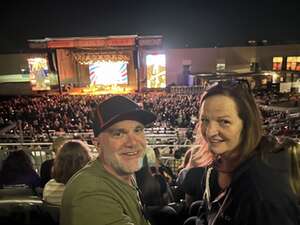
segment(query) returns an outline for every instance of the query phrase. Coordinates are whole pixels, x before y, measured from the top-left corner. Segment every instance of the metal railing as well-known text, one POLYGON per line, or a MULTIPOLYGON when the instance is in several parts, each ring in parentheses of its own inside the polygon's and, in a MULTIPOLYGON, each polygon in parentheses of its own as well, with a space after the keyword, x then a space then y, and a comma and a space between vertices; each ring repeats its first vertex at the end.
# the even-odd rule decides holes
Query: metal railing
MULTIPOLYGON (((35 170, 39 173, 41 164, 46 160, 54 158, 54 153, 52 149, 52 143, 46 143, 40 142, 42 143, 0 143, 0 161, 6 158, 6 157, 10 151, 24 150, 31 157, 33 165, 35 170)), ((177 171, 177 167, 182 163, 182 159, 176 159, 174 156, 175 151, 181 148, 188 148, 192 146, 192 145, 167 144, 166 144, 147 144, 151 149, 158 148, 161 153, 161 160, 165 166, 169 166, 176 175, 177 171)), ((91 154, 92 158, 96 158, 98 154, 97 148, 93 145, 89 145, 91 150, 91 154)))

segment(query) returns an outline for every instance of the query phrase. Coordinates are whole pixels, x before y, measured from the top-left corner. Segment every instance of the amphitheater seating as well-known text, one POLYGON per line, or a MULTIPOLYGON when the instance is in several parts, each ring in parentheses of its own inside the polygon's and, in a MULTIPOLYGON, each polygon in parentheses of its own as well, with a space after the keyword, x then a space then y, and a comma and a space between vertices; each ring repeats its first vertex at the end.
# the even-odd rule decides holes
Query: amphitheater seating
POLYGON ((179 219, 178 214, 175 209, 170 206, 166 205, 167 206, 159 207, 153 207, 147 208, 148 215, 150 216, 150 221, 152 225, 164 225, 168 224, 173 225, 179 225, 181 224, 179 219))
POLYGON ((51 204, 44 201, 42 207, 42 208, 44 215, 48 220, 48 222, 54 225, 59 225, 60 209, 60 207, 56 205, 51 204))
POLYGON ((41 209, 42 202, 40 198, 36 196, 31 195, 25 196, 27 195, 19 196, 2 196, 1 194, 0 201, 0 220, 2 225, 30 225, 41 224, 43 219, 41 209))
POLYGON ((1 225, 41 225, 39 224, 48 225, 57 225, 50 218, 46 212, 43 208, 43 202, 40 197, 36 195, 34 191, 28 188, 16 187, 18 188, 8 188, 0 189, 0 219, 1 225))

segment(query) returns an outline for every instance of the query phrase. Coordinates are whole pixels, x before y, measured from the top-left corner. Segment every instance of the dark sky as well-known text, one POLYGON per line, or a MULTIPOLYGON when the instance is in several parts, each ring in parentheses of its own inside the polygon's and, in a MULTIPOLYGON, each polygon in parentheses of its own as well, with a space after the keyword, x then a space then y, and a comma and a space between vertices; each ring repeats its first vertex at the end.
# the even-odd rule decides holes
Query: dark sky
POLYGON ((208 0, 120 0, 93 1, 89 0, 76 1, 52 0, 31 1, 9 0, 3 2, 0 7, 0 26, 1 30, 0 37, 0 52, 22 52, 27 48, 26 40, 51 37, 92 36, 123 35, 137 34, 142 35, 164 35, 164 46, 168 48, 193 47, 234 46, 241 46, 246 45, 248 40, 268 40, 268 43, 300 43, 300 1, 280 0, 264 0, 242 1, 222 0, 218 1, 208 0))

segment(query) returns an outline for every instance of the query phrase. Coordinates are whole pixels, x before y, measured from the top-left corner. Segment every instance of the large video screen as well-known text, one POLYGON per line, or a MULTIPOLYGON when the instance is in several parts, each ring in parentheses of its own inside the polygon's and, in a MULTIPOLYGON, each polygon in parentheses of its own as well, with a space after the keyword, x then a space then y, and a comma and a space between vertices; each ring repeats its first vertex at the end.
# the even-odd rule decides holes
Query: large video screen
POLYGON ((127 62, 123 61, 116 61, 114 62, 109 61, 105 62, 97 62, 89 65, 90 82, 94 85, 104 85, 123 84, 128 84, 127 62))
POLYGON ((146 56, 147 74, 147 87, 150 88, 165 88, 166 86, 166 59, 165 54, 150 54, 146 56))
POLYGON ((286 68, 287 70, 296 71, 300 71, 300 57, 298 56, 290 56, 288 57, 287 58, 287 68, 286 68))
POLYGON ((273 70, 279 71, 282 70, 283 58, 284 57, 273 57, 273 70))
POLYGON ((28 59, 29 71, 30 72, 29 77, 32 86, 32 90, 35 91, 46 90, 50 90, 50 80, 48 74, 48 65, 47 60, 46 58, 42 58, 36 57, 38 58, 30 58, 28 59))

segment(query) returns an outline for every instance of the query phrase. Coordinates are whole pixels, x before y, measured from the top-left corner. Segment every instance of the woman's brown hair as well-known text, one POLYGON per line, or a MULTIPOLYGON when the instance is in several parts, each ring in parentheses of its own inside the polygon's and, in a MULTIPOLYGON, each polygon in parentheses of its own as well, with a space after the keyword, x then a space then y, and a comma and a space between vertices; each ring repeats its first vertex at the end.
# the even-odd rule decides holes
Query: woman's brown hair
POLYGON ((58 150, 57 156, 56 157, 54 161, 54 164, 52 172, 52 176, 57 182, 66 184, 73 174, 74 174, 80 169, 86 165, 88 161, 90 161, 89 151, 89 147, 83 142, 79 140, 71 140, 64 142, 64 143, 58 150))

